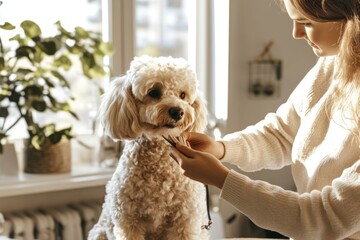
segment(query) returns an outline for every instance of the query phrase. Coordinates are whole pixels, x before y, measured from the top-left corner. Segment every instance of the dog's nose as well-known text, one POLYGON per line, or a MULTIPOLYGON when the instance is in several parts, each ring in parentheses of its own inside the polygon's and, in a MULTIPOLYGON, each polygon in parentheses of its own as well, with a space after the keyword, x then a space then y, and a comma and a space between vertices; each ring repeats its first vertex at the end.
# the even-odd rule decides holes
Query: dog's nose
POLYGON ((168 112, 171 118, 177 121, 178 121, 183 117, 184 113, 184 112, 181 108, 177 107, 172 107, 174 108, 170 108, 168 112))

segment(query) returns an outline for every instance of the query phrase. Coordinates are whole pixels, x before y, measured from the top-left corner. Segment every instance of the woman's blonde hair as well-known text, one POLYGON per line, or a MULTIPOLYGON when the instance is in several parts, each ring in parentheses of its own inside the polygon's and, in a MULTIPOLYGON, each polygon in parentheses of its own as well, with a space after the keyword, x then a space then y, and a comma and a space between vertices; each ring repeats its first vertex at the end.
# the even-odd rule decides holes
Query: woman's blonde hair
POLYGON ((294 7, 311 20, 319 22, 328 22, 343 21, 342 34, 339 44, 337 79, 337 83, 333 97, 333 103, 332 110, 350 111, 353 119, 357 125, 356 135, 360 138, 360 0, 291 0, 294 7))

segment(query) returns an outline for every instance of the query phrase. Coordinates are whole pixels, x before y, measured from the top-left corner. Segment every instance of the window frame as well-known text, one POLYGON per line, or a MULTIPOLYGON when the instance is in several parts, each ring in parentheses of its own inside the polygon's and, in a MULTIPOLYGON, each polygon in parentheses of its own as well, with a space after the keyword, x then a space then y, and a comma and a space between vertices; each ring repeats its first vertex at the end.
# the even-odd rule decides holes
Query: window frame
MULTIPOLYGON (((212 107, 213 92, 211 82, 213 81, 212 60, 213 53, 212 48, 212 25, 211 20, 212 10, 211 8, 213 0, 197 0, 196 5, 195 12, 191 13, 194 17, 195 24, 188 29, 191 32, 189 41, 188 60, 194 67, 197 73, 198 78, 200 82, 200 89, 204 96, 208 102, 208 106, 211 111, 215 108, 212 107)), ((135 55, 135 0, 130 1, 120 0, 104 0, 107 5, 105 10, 109 14, 102 14, 108 18, 102 21, 109 26, 108 38, 113 44, 116 50, 117 50, 110 61, 111 75, 113 77, 119 76, 125 73, 129 66, 129 64, 135 55)))
MULTIPOLYGON (((217 14, 216 4, 222 3, 225 4, 225 10, 229 12, 230 0, 226 0, 226 4, 221 0, 196 0, 196 6, 189 15, 193 17, 194 25, 189 25, 188 61, 194 68, 197 74, 199 81, 199 88, 207 102, 207 106, 211 120, 216 122, 215 125, 221 132, 225 132, 227 116, 224 116, 220 119, 215 116, 220 104, 216 104, 216 100, 223 97, 224 94, 227 98, 227 88, 225 93, 221 93, 217 88, 216 81, 228 81, 228 68, 220 70, 216 68, 221 62, 223 66, 229 59, 229 50, 227 45, 222 47, 227 54, 221 54, 222 59, 219 59, 219 51, 216 51, 216 43, 215 38, 218 30, 214 22, 217 14), (224 76, 224 79, 216 79, 219 75, 224 76), (221 71, 226 71, 223 75, 221 71)), ((108 18, 103 20, 103 24, 105 22, 109 28, 108 37, 115 47, 117 51, 110 61, 111 77, 121 76, 126 73, 130 63, 135 55, 135 0, 101 0, 107 4, 107 8, 104 8, 108 14, 102 14, 108 18)), ((228 44, 229 36, 222 36, 224 42, 228 44)), ((230 21, 228 14, 228 25, 230 21)), ((220 106, 228 108, 228 104, 225 106, 220 106)))

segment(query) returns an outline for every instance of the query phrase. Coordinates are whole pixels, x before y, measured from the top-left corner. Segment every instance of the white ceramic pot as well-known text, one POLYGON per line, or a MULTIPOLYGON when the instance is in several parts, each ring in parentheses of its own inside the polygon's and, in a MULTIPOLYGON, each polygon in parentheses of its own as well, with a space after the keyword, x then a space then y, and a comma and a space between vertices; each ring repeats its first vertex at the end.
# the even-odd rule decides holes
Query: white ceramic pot
POLYGON ((12 143, 8 143, 3 145, 3 152, 4 153, 0 154, 0 175, 17 175, 19 172, 19 167, 17 155, 15 148, 15 145, 12 143))

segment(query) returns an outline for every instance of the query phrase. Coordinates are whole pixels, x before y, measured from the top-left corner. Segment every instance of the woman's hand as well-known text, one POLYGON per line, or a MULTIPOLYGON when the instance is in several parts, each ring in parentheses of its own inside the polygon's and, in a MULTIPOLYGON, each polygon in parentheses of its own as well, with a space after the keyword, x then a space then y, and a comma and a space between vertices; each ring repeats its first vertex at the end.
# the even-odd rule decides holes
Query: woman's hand
POLYGON ((184 139, 186 141, 190 144, 191 148, 202 152, 206 152, 211 154, 215 156, 216 158, 220 159, 224 156, 225 152, 225 149, 223 143, 216 141, 212 138, 209 136, 205 134, 194 132, 186 132, 181 135, 184 139))
POLYGON ((176 145, 173 149, 173 153, 176 157, 181 167, 184 171, 184 175, 194 180, 199 181, 203 183, 215 186, 221 189, 228 173, 229 169, 222 165, 220 161, 215 157, 211 154, 194 150, 176 140, 176 145))

